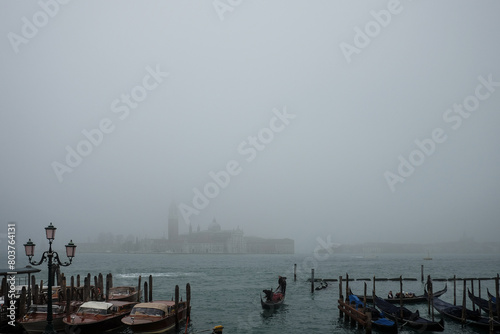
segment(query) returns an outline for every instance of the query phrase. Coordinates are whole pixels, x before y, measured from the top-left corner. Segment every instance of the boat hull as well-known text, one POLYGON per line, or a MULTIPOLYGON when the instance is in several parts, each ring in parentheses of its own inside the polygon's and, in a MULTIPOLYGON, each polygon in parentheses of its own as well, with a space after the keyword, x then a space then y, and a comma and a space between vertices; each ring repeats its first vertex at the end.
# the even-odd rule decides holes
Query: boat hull
MULTIPOLYGON (((427 302, 428 300, 428 296, 427 292, 424 292, 424 294, 419 296, 402 298, 402 300, 403 304, 411 304, 427 302)), ((381 298, 385 301, 392 304, 399 304, 401 300, 401 299, 396 297, 394 298, 381 298)), ((447 290, 447 285, 445 285, 444 289, 437 291, 433 293, 433 297, 438 297, 444 294, 447 290)), ((371 296, 366 296, 366 301, 370 303, 374 302, 373 301, 373 297, 371 296)), ((362 301, 364 297, 363 295, 362 295, 357 295, 362 301)))
POLYGON ((419 311, 413 312, 407 308, 394 305, 386 302, 382 299, 376 296, 376 307, 384 313, 386 317, 394 321, 414 329, 421 331, 444 331, 444 320, 442 319, 438 322, 434 321, 424 318, 420 317, 419 311))
POLYGON ((270 310, 274 310, 279 308, 283 305, 284 301, 285 298, 283 297, 280 301, 276 302, 268 302, 264 301, 261 297, 261 305, 263 309, 270 310))
POLYGON ((98 333, 118 328, 122 326, 121 319, 129 313, 125 314, 119 314, 109 317, 87 317, 82 319, 78 317, 76 317, 73 323, 71 317, 64 318, 64 322, 66 325, 67 330, 71 333, 78 333, 82 334, 93 333, 98 333))
MULTIPOLYGON (((143 317, 135 316, 133 321, 131 316, 124 317, 121 322, 129 328, 135 333, 162 333, 174 328, 176 323, 175 319, 175 315, 171 315, 158 319, 154 319, 154 317, 143 317)), ((178 323, 180 323, 186 319, 186 311, 184 308, 178 315, 178 323)))
POLYGON ((496 331, 500 330, 500 324, 497 320, 493 320, 493 322, 490 326, 490 321, 488 317, 481 316, 479 310, 475 311, 466 308, 464 311, 463 306, 455 305, 446 302, 438 298, 434 298, 433 303, 434 308, 440 313, 456 321, 462 323, 464 320, 466 325, 471 326, 482 328, 488 330, 492 324, 494 330, 496 331), (462 319, 462 314, 465 314, 465 319, 462 319))
MULTIPOLYGON (((46 330, 47 322, 48 321, 39 319, 40 320, 22 321, 20 323, 22 327, 23 327, 26 332, 31 333, 42 333, 46 330)), ((53 327, 55 331, 59 332, 60 331, 64 331, 65 329, 65 325, 61 316, 60 318, 54 318, 52 322, 53 327)))
POLYGON ((99 333, 121 327, 122 325, 121 319, 129 314, 136 303, 119 301, 105 302, 98 302, 90 301, 81 305, 77 312, 63 318, 63 321, 66 325, 66 330, 73 331, 83 334, 84 333, 99 333))

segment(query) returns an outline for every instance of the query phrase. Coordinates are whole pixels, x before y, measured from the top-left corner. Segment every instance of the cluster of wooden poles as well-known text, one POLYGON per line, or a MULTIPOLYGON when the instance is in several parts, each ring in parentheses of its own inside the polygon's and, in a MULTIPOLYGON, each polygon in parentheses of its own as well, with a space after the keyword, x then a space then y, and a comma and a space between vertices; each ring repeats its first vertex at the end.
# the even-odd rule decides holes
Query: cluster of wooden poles
MULTIPOLYGON (((53 288, 52 301, 66 302, 67 313, 73 308, 69 307, 72 302, 103 301, 108 301, 111 288, 113 288, 113 275, 110 273, 105 277, 100 273, 92 278, 90 273, 83 277, 83 286, 81 275, 71 276, 69 285, 68 285, 66 276, 56 267, 53 274, 56 284, 53 288), (94 284, 91 284, 92 280, 94 284)), ((49 297, 43 290, 44 284, 43 280, 40 281, 40 285, 36 284, 36 280, 35 276, 30 274, 27 280, 27 286, 23 286, 20 295, 16 308, 16 318, 23 317, 26 313, 28 308, 33 304, 41 305, 46 304, 49 297)), ((144 302, 153 301, 153 277, 149 274, 149 279, 143 283, 144 302)), ((186 283, 187 316, 189 318, 191 293, 190 284, 186 283)), ((5 276, 0 287, 0 295, 4 295, 8 304, 8 290, 5 276)), ((182 298, 179 293, 179 286, 175 285, 175 309, 182 298)), ((141 302, 141 277, 139 275, 137 289, 137 302, 141 302)))
MULTIPOLYGON (((366 333, 371 333, 371 313, 365 309, 357 309, 349 303, 348 297, 350 292, 349 285, 349 281, 354 281, 347 273, 345 278, 339 275, 339 297, 338 301, 339 317, 350 321, 352 326, 357 323, 359 328, 365 328, 366 333), (346 282, 345 292, 347 297, 344 300, 342 282, 346 282)), ((488 280, 495 280, 495 284, 496 300, 499 300, 499 284, 500 278, 498 273, 497 276, 492 278, 458 278, 455 276, 449 280, 453 281, 453 305, 457 305, 457 281, 463 281, 462 306, 462 323, 466 324, 466 306, 467 300, 466 295, 467 285, 467 281, 470 281, 471 291, 472 295, 475 295, 474 285, 474 281, 478 280, 478 296, 481 297, 481 281, 488 280)), ((432 321, 434 321, 433 292, 432 278, 428 275, 426 284, 429 297, 427 300, 428 310, 428 314, 432 316, 432 321)), ((401 275, 399 278, 390 279, 391 280, 400 282, 400 306, 403 306, 403 279, 401 275)), ((373 282, 372 298, 375 299, 375 281, 387 281, 388 279, 377 279, 374 275, 373 282)), ((490 311, 489 317, 493 320, 493 316, 500 317, 500 308, 497 307, 497 315, 492 315, 492 311, 491 298, 489 307, 490 311)), ((366 281, 364 284, 364 298, 363 302, 366 306, 367 286, 366 281)), ((314 271, 313 269, 311 281, 314 285, 314 271)), ((476 311, 476 306, 473 302, 473 311, 476 311)), ((445 279, 441 279, 438 281, 445 281, 445 279)), ((493 332, 492 327, 489 332, 493 332)))

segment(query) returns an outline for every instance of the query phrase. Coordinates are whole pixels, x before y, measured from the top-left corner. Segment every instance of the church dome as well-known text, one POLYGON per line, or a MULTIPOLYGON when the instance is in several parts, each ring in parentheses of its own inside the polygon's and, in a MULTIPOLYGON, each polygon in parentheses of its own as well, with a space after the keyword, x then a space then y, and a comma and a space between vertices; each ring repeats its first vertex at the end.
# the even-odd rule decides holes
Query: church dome
POLYGON ((208 230, 214 232, 221 231, 221 227, 217 222, 215 218, 214 218, 212 222, 210 224, 208 228, 208 230))

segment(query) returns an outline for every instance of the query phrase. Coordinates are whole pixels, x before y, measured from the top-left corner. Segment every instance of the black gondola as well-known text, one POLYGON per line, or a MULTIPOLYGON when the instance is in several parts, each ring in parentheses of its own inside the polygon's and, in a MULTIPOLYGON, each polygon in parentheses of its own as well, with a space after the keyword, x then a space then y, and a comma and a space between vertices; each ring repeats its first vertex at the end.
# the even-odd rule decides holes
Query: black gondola
POLYGON ((429 320, 425 318, 420 317, 419 311, 413 312, 408 309, 404 307, 397 306, 393 304, 387 302, 381 298, 375 296, 375 306, 381 310, 390 320, 396 321, 400 324, 404 326, 408 326, 419 331, 444 331, 444 319, 442 319, 438 322, 429 320))
POLYGON ((260 296, 261 301, 261 305, 263 309, 274 310, 279 308, 283 303, 285 299, 285 294, 281 293, 281 292, 264 289, 263 291, 266 296, 264 300, 261 295, 261 298, 260 296))
POLYGON ((491 298, 492 302, 496 304, 496 297, 488 291, 490 290, 488 288, 487 291, 489 298, 491 298))
MULTIPOLYGON (((425 290, 423 295, 414 296, 410 297, 403 297, 402 299, 404 304, 427 302, 428 298, 428 294, 426 290, 425 290)), ((400 299, 399 297, 395 297, 393 298, 381 298, 385 301, 393 304, 400 303, 400 299)), ((433 293, 433 297, 438 297, 444 294, 447 290, 447 284, 445 284, 445 287, 441 290, 437 291, 433 293)), ((366 296, 367 303, 368 302, 373 303, 373 299, 372 296, 366 296)), ((358 296, 359 298, 363 298, 363 296, 358 296)))
MULTIPOLYGON (((472 294, 470 290, 468 288, 468 295, 471 301, 476 305, 482 310, 488 314, 489 314, 490 309, 489 304, 489 300, 481 298, 472 294)), ((491 307, 492 305, 492 311, 493 315, 496 315, 497 311, 496 304, 493 300, 494 296, 492 299, 491 307)), ((490 294, 488 295, 492 297, 490 294)))
MULTIPOLYGON (((489 317, 482 317, 479 310, 473 311, 469 309, 465 308, 464 310, 463 306, 455 305, 451 304, 440 299, 436 297, 433 300, 434 308, 440 313, 447 316, 452 319, 461 323, 465 325, 470 325, 483 328, 484 329, 489 329, 490 323, 489 317), (461 317, 464 312, 464 319, 461 317)), ((500 322, 492 319, 493 325, 494 330, 500 330, 500 322)))

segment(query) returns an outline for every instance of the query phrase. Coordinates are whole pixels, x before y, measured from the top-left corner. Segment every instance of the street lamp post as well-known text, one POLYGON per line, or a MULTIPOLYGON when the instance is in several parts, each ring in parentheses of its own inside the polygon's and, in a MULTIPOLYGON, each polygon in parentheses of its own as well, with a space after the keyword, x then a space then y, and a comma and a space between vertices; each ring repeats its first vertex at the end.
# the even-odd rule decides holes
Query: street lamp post
POLYGON ((34 255, 35 245, 29 238, 29 241, 24 245, 26 254, 29 259, 29 263, 36 266, 40 265, 47 260, 48 264, 48 270, 49 276, 48 281, 47 304, 47 323, 44 334, 55 334, 56 332, 53 327, 52 292, 53 280, 53 276, 52 272, 53 262, 61 266, 69 266, 71 263, 76 251, 76 246, 71 240, 66 246, 66 254, 70 261, 62 263, 57 252, 52 251, 52 243, 55 237, 56 228, 50 223, 48 227, 45 228, 46 232, 46 237, 49 241, 49 250, 44 252, 40 261, 38 262, 31 260, 34 255))

